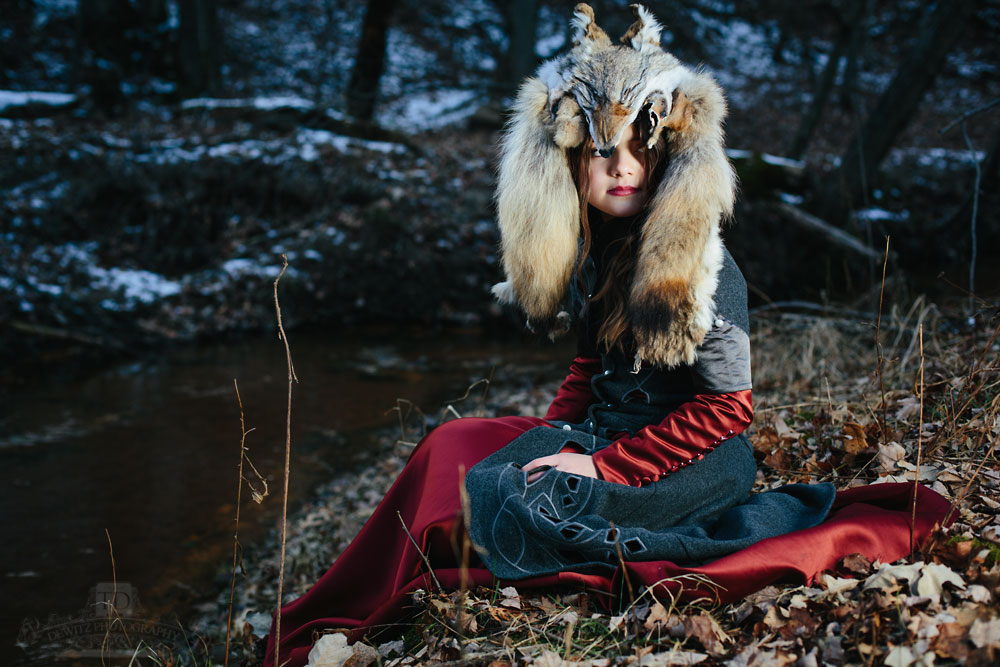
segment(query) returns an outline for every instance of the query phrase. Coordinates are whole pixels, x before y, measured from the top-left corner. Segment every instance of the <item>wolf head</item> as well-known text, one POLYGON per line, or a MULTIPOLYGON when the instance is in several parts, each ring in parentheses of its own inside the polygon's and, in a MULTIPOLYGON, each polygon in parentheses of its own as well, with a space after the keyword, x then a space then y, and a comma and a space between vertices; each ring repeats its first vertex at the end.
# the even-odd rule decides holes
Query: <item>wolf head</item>
POLYGON ((695 360, 695 350, 712 322, 713 296, 721 251, 718 230, 720 219, 732 211, 736 179, 724 152, 722 126, 726 105, 720 89, 709 75, 689 69, 660 47, 661 26, 644 6, 631 5, 635 20, 616 45, 596 23, 592 8, 582 3, 576 6, 572 20, 573 45, 568 53, 546 63, 520 89, 509 126, 502 140, 497 197, 504 269, 509 280, 493 291, 502 300, 518 303, 536 326, 554 328, 576 257, 579 228, 579 201, 565 153, 590 138, 599 154, 611 156, 627 127, 637 121, 648 124, 648 146, 659 144, 669 159, 664 178, 650 197, 629 303, 629 315, 639 358, 668 367, 695 360))
POLYGON ((651 145, 656 142, 662 125, 673 108, 673 94, 688 71, 673 56, 660 49, 661 26, 645 8, 639 5, 630 5, 636 20, 622 37, 619 45, 613 44, 604 31, 595 23, 592 8, 582 3, 577 5, 572 23, 574 27, 574 47, 565 62, 559 78, 568 83, 558 91, 572 96, 585 118, 588 131, 597 151, 606 157, 612 154, 624 131, 642 112, 650 128, 651 145))

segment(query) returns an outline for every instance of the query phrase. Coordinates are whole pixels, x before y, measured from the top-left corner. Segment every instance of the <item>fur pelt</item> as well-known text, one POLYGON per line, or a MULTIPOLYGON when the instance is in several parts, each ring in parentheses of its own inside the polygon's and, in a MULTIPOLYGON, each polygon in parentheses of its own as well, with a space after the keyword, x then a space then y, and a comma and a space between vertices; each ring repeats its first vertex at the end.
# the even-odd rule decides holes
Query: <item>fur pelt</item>
POLYGON ((501 143, 497 201, 506 282, 493 287, 499 300, 520 305, 531 323, 552 332, 562 327, 558 313, 576 262, 579 233, 579 200, 565 152, 590 136, 597 150, 613 151, 626 128, 640 116, 651 128, 649 146, 657 144, 666 151, 668 163, 663 178, 647 203, 635 273, 629 295, 629 318, 637 348, 637 360, 668 367, 691 362, 713 319, 713 296, 722 255, 719 225, 733 211, 736 177, 725 154, 722 126, 727 107, 720 88, 708 73, 687 68, 660 47, 661 27, 645 8, 632 4, 635 21, 616 46, 596 23, 591 7, 577 4, 573 18, 574 44, 568 53, 542 65, 521 87, 501 143))

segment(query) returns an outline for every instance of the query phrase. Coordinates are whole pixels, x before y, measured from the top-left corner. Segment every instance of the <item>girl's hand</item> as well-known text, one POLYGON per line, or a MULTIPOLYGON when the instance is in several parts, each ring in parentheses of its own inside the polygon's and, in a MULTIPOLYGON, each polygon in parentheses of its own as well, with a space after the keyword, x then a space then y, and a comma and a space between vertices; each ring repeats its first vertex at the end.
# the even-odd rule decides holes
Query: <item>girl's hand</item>
POLYGON ((530 484, 540 478, 548 469, 553 468, 565 472, 598 479, 596 468, 590 455, 565 452, 553 455, 537 458, 524 465, 522 468, 529 473, 527 480, 530 484), (532 471, 543 466, 547 466, 546 470, 532 471))

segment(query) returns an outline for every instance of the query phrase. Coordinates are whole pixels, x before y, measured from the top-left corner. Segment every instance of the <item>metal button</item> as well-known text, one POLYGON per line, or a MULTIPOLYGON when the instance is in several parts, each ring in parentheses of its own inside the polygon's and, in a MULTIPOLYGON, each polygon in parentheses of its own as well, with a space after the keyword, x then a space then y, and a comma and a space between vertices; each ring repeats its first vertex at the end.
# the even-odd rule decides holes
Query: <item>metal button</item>
POLYGON ((566 431, 572 430, 570 425, 568 424, 567 424, 562 427, 563 430, 568 430, 566 431))
POLYGON ((722 319, 721 318, 717 318, 713 324, 717 327, 722 327, 724 323, 722 319))

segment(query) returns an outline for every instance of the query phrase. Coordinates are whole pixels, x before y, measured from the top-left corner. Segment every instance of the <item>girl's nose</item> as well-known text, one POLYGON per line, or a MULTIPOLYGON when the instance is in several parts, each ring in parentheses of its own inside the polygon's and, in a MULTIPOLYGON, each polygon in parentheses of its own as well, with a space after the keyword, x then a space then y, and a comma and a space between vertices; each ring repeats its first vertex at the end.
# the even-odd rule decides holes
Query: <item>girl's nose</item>
POLYGON ((627 150, 617 149, 609 163, 612 175, 632 174, 635 168, 634 160, 627 150))

